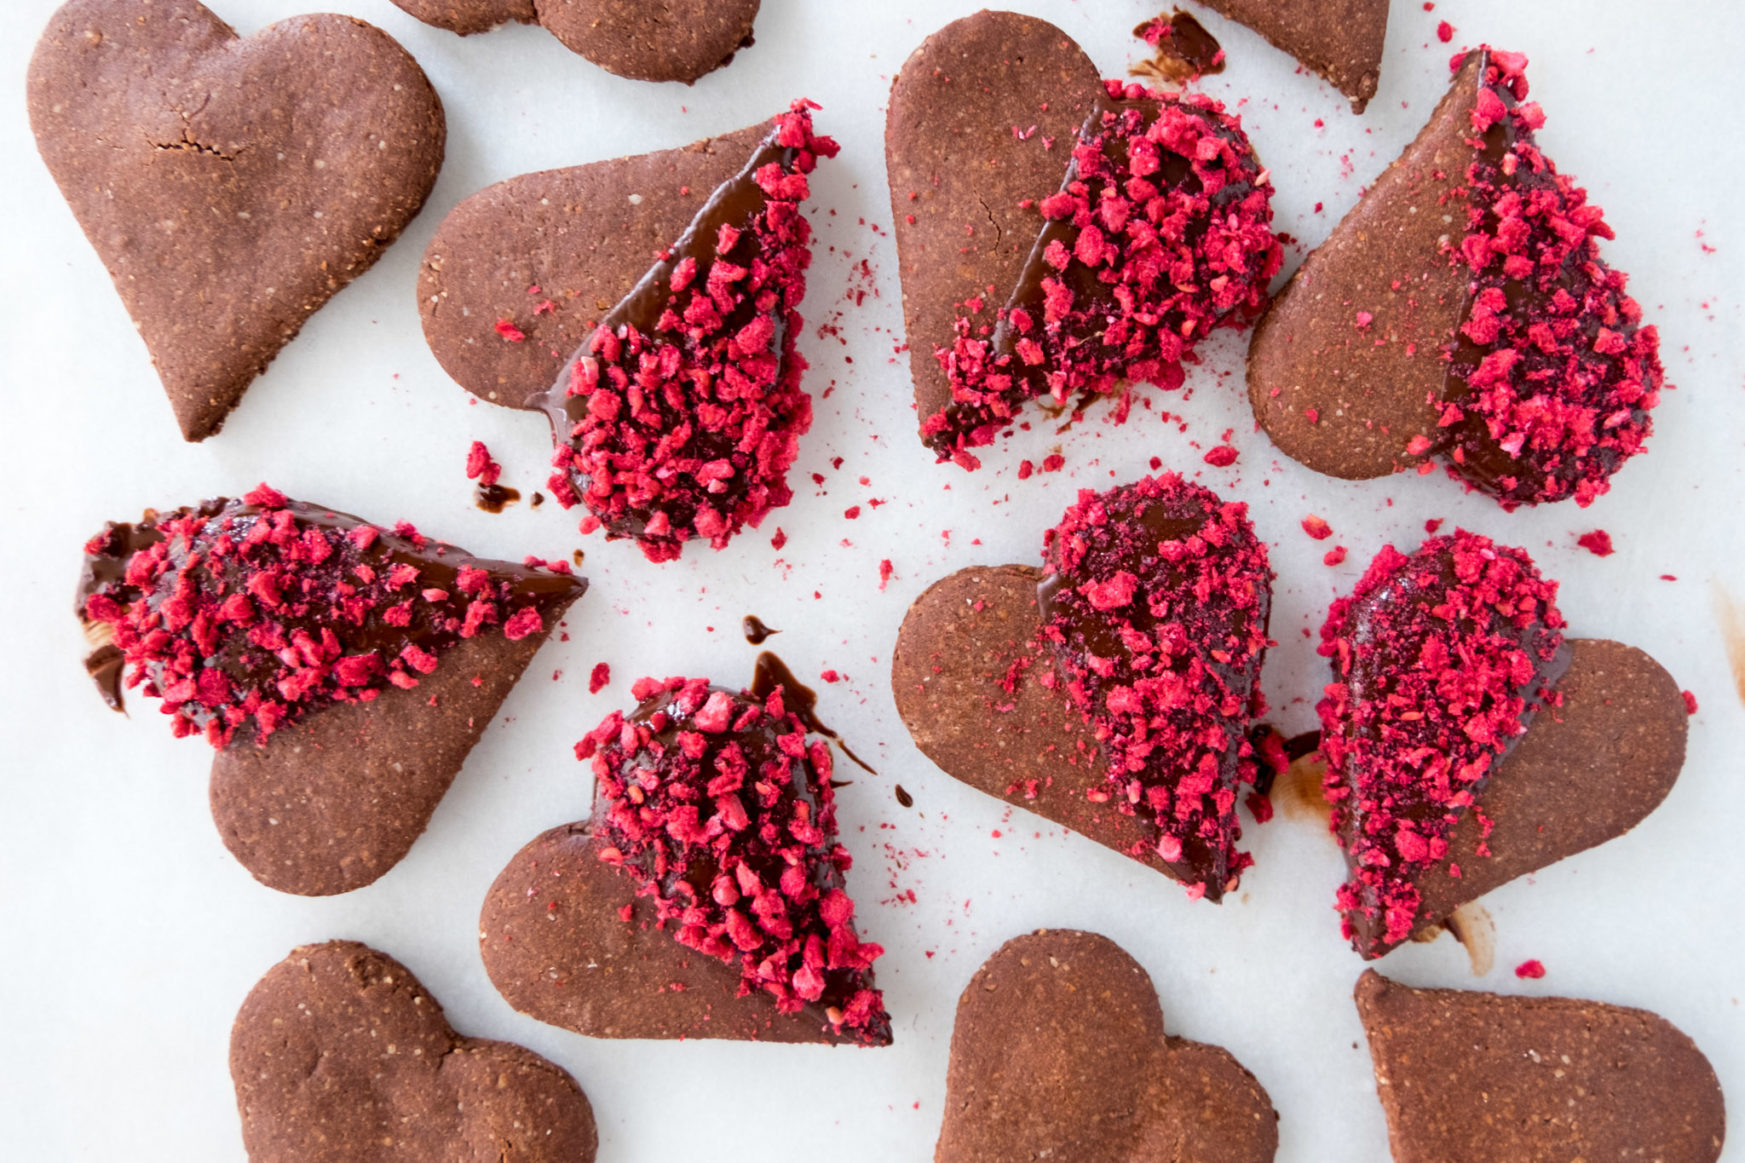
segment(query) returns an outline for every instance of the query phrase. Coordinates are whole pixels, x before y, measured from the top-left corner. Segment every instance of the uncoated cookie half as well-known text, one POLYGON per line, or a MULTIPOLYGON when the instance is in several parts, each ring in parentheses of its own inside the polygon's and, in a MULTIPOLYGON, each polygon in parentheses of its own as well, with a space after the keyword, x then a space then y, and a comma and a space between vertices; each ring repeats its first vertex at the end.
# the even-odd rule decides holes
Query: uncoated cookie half
POLYGON ((195 442, 216 433, 252 381, 320 306, 374 263, 422 207, 444 158, 445 122, 440 101, 417 63, 385 33, 359 20, 335 15, 296 16, 243 38, 196 0, 72 0, 55 14, 34 51, 28 78, 29 115, 39 150, 115 284, 151 355, 185 438, 195 442))

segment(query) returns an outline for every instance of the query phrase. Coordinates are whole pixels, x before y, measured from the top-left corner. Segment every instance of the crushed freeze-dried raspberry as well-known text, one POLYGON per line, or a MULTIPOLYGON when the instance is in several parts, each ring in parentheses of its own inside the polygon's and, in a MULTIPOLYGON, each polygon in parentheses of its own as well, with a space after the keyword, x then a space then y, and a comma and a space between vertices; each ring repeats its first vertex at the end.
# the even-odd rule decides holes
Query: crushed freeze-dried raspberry
POLYGON ((1681 696, 1688 715, 1695 715, 1698 710, 1698 702, 1694 693, 1688 690, 1681 691, 1681 696))
POLYGON ((1615 551, 1609 532, 1602 530, 1593 530, 1577 538, 1577 544, 1597 556, 1603 557, 1612 555, 1615 551))
POLYGON ((499 319, 495 325, 495 330, 502 338, 510 342, 518 343, 523 342, 526 338, 525 334, 509 319, 499 319))
POLYGON ((215 748, 228 745, 245 724, 262 743, 277 729, 333 702, 370 702, 390 686, 409 690, 437 668, 442 652, 492 626, 514 641, 544 629, 544 617, 583 592, 586 581, 545 569, 469 559, 463 552, 429 541, 404 522, 390 531, 314 505, 293 501, 264 484, 240 500, 218 499, 130 524, 112 524, 87 544, 78 612, 88 625, 104 625, 128 670, 127 683, 160 700, 178 737, 201 732, 215 748))
POLYGON ((470 480, 476 480, 481 487, 489 487, 497 484, 501 475, 501 467, 492 457, 486 445, 479 441, 473 441, 470 446, 466 463, 466 477, 470 480))
POLYGON ((1219 445, 1206 452, 1204 456, 1204 462, 1215 467, 1227 467, 1235 463, 1238 458, 1237 450, 1227 445, 1219 445))
POLYGON ((817 159, 837 153, 835 141, 812 134, 811 103, 801 101, 775 119, 771 132, 741 172, 718 190, 687 230, 628 296, 608 314, 570 366, 565 385, 541 397, 558 440, 550 489, 565 507, 581 503, 610 538, 634 538, 651 561, 675 560, 689 539, 703 539, 716 549, 793 498, 786 477, 812 419, 811 398, 800 388, 806 361, 797 351, 812 229, 800 211, 817 159))
POLYGON ((1614 237, 1599 208, 1588 203, 1586 193, 1539 151, 1533 133, 1545 120, 1539 104, 1527 101, 1526 57, 1489 49, 1469 140, 1477 155, 1466 172, 1467 214, 1463 237, 1449 246, 1449 260, 1471 272, 1467 314, 1451 347, 1449 371, 1442 398, 1432 401, 1440 410, 1441 444, 1452 471, 1511 507, 1573 498, 1584 507, 1608 490, 1610 477, 1644 446, 1663 384, 1657 328, 1641 324, 1641 308, 1626 292, 1627 277, 1604 262, 1597 242, 1614 237))
POLYGON ((879 564, 879 591, 884 591, 890 579, 893 575, 894 567, 890 559, 883 559, 879 564))
POLYGON ((575 747, 579 759, 591 761, 598 799, 593 828, 598 855, 634 882, 637 895, 652 899, 660 925, 684 946, 738 968, 740 997, 766 990, 781 1013, 797 1014, 809 1008, 822 1025, 870 1046, 890 1043, 890 1022, 870 970, 883 948, 859 940, 852 920, 856 906, 843 887, 851 856, 837 841, 831 755, 825 740, 809 740, 800 719, 786 708, 780 686, 764 700, 711 687, 706 679, 641 679, 632 688, 641 705, 628 717, 615 711, 575 747))
POLYGON ((1311 538, 1318 541, 1327 539, 1333 532, 1332 528, 1324 519, 1317 515, 1312 514, 1302 519, 1301 526, 1304 532, 1311 538))
POLYGON ((605 662, 600 662, 593 667, 590 674, 588 689, 590 694, 596 694, 610 683, 610 665, 605 662))
POLYGON ((1517 966, 1514 971, 1517 978, 1526 979, 1540 979, 1545 976, 1546 970, 1542 962, 1537 959, 1529 959, 1517 966))
POLYGON ((1444 20, 1439 22, 1436 30, 1438 39, 1443 43, 1448 43, 1452 41, 1455 31, 1453 26, 1448 21, 1444 20))
POLYGON ((1449 836, 1460 817, 1476 803, 1495 767, 1520 738, 1540 706, 1556 701, 1552 689, 1568 663, 1554 583, 1542 579, 1525 551, 1496 545, 1486 538, 1460 529, 1451 537, 1429 539, 1410 557, 1385 546, 1351 594, 1334 602, 1321 633, 1320 653, 1331 660, 1334 677, 1317 708, 1323 725, 1321 748, 1328 765, 1324 790, 1352 873, 1337 895, 1346 934, 1366 956, 1374 956, 1410 936, 1420 919, 1418 877, 1449 855, 1449 836))
POLYGON ((922 423, 922 438, 940 456, 972 469, 980 464, 969 449, 991 443, 1026 400, 1047 395, 1062 406, 1082 397, 1125 393, 1127 381, 1148 381, 1168 391, 1184 383, 1182 362, 1212 329, 1250 323, 1265 302, 1267 284, 1282 263, 1282 250, 1271 230, 1270 177, 1257 161, 1238 120, 1203 94, 1165 94, 1111 80, 1079 133, 1063 187, 1038 203, 1045 223, 1012 295, 991 318, 981 297, 962 303, 953 344, 935 352, 951 383, 952 402, 922 423))
POLYGON ((1039 589, 1043 637, 1052 649, 1067 692, 1092 726, 1106 759, 1107 785, 1091 792, 1156 826, 1154 849, 1194 891, 1215 900, 1235 885, 1252 858, 1235 847, 1241 830, 1234 810, 1238 785, 1255 782, 1255 754, 1247 732, 1250 719, 1264 711, 1258 675, 1267 645, 1272 571, 1242 504, 1226 503, 1204 487, 1167 473, 1099 494, 1085 489, 1044 541, 1050 573, 1039 589))
POLYGON ((1348 553, 1345 546, 1336 546, 1322 557, 1324 564, 1328 566, 1336 566, 1343 563, 1347 558, 1348 553))

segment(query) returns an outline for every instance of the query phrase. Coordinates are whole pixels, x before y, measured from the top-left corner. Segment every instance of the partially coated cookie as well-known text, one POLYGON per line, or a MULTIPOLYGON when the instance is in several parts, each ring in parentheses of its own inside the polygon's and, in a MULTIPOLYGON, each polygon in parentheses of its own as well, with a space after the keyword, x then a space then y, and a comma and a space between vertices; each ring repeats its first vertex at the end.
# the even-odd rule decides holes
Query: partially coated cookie
POLYGON ((441 104, 417 63, 387 35, 360 20, 334 15, 295 16, 243 38, 196 0, 71 0, 53 16, 32 57, 28 83, 30 117, 38 148, 140 330, 186 440, 199 441, 217 432, 250 383, 326 300, 369 268, 422 207, 444 158, 445 124, 441 104))
POLYGON ((884 950, 858 936, 844 874, 852 863, 837 836, 830 750, 822 739, 808 740, 802 698, 761 668, 753 689, 737 693, 693 679, 639 680, 633 691, 642 703, 629 715, 614 713, 577 744, 577 755, 592 765, 597 793, 591 820, 547 832, 522 849, 497 877, 481 911, 480 942, 487 973, 507 1001, 530 1016, 586 1035, 613 1038, 698 1038, 884 1046, 891 1042, 891 1024, 871 967, 884 950))
POLYGON ((213 814, 227 847, 264 885, 300 895, 330 895, 370 884, 402 859, 534 654, 587 584, 560 562, 556 568, 482 560, 428 539, 406 524, 389 529, 286 497, 263 485, 240 500, 219 500, 106 528, 88 543, 76 609, 94 649, 86 664, 112 708, 121 709, 123 682, 160 701, 176 735, 202 735, 215 749, 210 782, 213 814))
POLYGON ((548 486, 561 505, 588 508, 580 530, 635 540, 651 562, 673 560, 694 540, 718 549, 793 498, 786 476, 813 415, 802 381, 807 364, 797 348, 812 236, 802 208, 817 161, 838 152, 834 140, 812 133, 812 104, 802 99, 761 127, 676 151, 524 176, 477 194, 450 214, 427 253, 420 295, 427 339, 443 364, 470 390, 494 402, 547 415, 557 449, 548 486), (529 266, 541 282, 517 283, 529 266), (552 345, 580 336, 573 350, 552 345))
POLYGON ((1585 507, 1609 489, 1612 476, 1644 448, 1664 383, 1657 331, 1626 291, 1627 278, 1603 261, 1598 242, 1613 235, 1597 206, 1539 150, 1534 135, 1545 114, 1528 94, 1524 56, 1484 47, 1455 57, 1451 86, 1420 133, 1275 297, 1256 329, 1246 372, 1253 415, 1283 452, 1314 470, 1347 479, 1367 479, 1441 460, 1456 478, 1493 495, 1505 508, 1570 499, 1585 507))
POLYGON ((1565 639, 1553 583, 1541 577, 1525 552, 1461 530, 1452 537, 1432 538, 1409 556, 1385 547, 1352 594, 1335 602, 1321 634, 1333 668, 1320 705, 1326 794, 1350 873, 1337 898, 1347 937, 1367 960, 1446 921, 1457 908, 1508 881, 1625 833, 1660 804, 1677 780, 1685 754, 1687 712, 1675 681, 1646 654, 1615 642, 1565 639))
POLYGON ((515 1044, 459 1036, 450 1026, 440 1005, 398 961, 356 942, 334 941, 296 948, 254 986, 237 1015, 231 1035, 230 1062, 245 1148, 252 1163, 372 1163, 405 1160, 444 1163, 592 1163, 597 1147, 597 1132, 589 1101, 573 1078, 557 1065, 515 1044))
POLYGON ((1235 846, 1242 833, 1234 809, 1240 787, 1255 781, 1257 759, 1248 735, 1251 719, 1265 706, 1258 687, 1271 601, 1271 570, 1243 506, 1224 503, 1209 490, 1168 473, 1096 494, 1086 489, 1044 541, 1049 574, 1021 566, 967 569, 938 582, 914 602, 900 629, 892 661, 892 684, 898 710, 917 745, 949 774, 981 790, 1061 823, 1185 883, 1191 896, 1218 900, 1253 860, 1235 846))
POLYGON ((1650 1159, 1665 1163, 1710 1163, 1719 1158, 1725 1134, 1724 1100, 1712 1066, 1690 1038, 1655 1013, 1591 1001, 1556 997, 1510 997, 1474 991, 1409 988, 1369 970, 1356 983, 1356 1005, 1368 1038, 1395 1163, 1489 1163, 1501 1160, 1591 1160, 1650 1159))
POLYGON ((1164 1160, 1200 1163, 1268 1163, 1278 1146, 1277 1115, 1263 1086, 1223 1048, 1166 1035, 1157 993, 1143 968, 1105 936, 1069 930, 1042 930, 1008 941, 975 973, 959 1000, 951 1044, 944 1121, 934 1156, 936 1163, 996 1163, 1031 1159, 1096 1160, 1102 1163, 1151 1163, 1164 1160))
POLYGON ((463 35, 482 32, 511 21, 542 25, 570 49, 616 75, 638 80, 692 82, 731 63, 738 52, 750 47, 761 0, 393 0, 399 7, 422 21, 463 35))

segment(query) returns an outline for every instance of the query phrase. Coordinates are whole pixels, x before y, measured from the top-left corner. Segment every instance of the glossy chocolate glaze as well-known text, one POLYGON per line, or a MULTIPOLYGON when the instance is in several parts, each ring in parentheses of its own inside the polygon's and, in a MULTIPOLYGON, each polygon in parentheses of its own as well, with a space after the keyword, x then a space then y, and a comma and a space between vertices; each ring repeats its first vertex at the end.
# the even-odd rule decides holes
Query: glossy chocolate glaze
MULTIPOLYGON (((160 524, 192 514, 204 518, 194 549, 223 534, 240 537, 261 518, 262 508, 244 501, 220 498, 165 514, 149 510, 139 523, 111 523, 94 542, 99 548, 86 554, 76 600, 76 612, 83 622, 88 597, 100 592, 127 606, 142 599, 154 610, 170 595, 164 591, 189 559, 190 547, 180 538, 170 548, 171 571, 149 592, 126 583, 125 574, 131 556, 165 540, 160 524)), ((418 589, 442 589, 458 597, 461 604, 443 610, 451 616, 466 609, 457 585, 461 566, 484 569, 497 581, 510 581, 512 589, 502 616, 530 606, 544 614, 578 597, 588 587, 585 579, 508 562, 475 559, 456 547, 428 540, 421 546, 389 529, 373 526, 378 534, 367 549, 358 550, 348 540, 346 552, 380 573, 402 564, 418 569, 418 589)), ((359 624, 341 620, 329 604, 315 599, 303 615, 274 610, 270 619, 283 625, 287 635, 300 628, 318 637, 323 629, 331 629, 348 655, 376 651, 392 659, 410 644, 437 654, 461 640, 457 629, 437 624, 431 603, 414 603, 411 623, 393 627, 374 611, 359 624)), ((208 665, 220 666, 242 691, 261 686, 278 672, 282 663, 275 654, 248 645, 240 635, 226 635, 208 665)), ((297 527, 345 531, 372 524, 359 518, 300 501, 286 501, 297 527)), ((119 676, 120 660, 97 650, 85 662, 106 700, 119 710, 119 689, 111 701, 108 684, 119 676)), ((233 563, 223 568, 199 572, 204 589, 239 591, 242 571, 233 563)), ((202 724, 211 716, 197 712, 195 721, 202 724)))
POLYGON ((816 715, 817 692, 797 680, 783 661, 775 653, 764 651, 756 658, 751 695, 758 700, 765 699, 779 687, 783 690, 783 702, 787 710, 798 718, 808 731, 822 735, 832 740, 848 759, 870 774, 879 774, 851 751, 834 730, 825 725, 816 715))
POLYGON ((480 484, 475 489, 475 504, 478 509, 494 514, 500 514, 506 506, 520 500, 521 494, 514 488, 497 484, 480 484))
POLYGON ((765 625, 756 615, 747 615, 742 620, 742 631, 748 644, 761 645, 769 638, 782 632, 765 625))

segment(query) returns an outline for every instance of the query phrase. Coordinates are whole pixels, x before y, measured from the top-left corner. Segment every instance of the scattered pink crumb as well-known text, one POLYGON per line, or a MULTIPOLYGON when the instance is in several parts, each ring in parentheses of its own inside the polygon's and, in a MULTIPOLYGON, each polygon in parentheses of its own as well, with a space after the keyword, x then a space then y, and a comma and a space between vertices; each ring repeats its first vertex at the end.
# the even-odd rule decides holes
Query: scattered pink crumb
POLYGON ((1227 467, 1235 463, 1238 458, 1238 451, 1227 445, 1220 445, 1207 451, 1203 458, 1206 463, 1215 467, 1227 467))
POLYGON ((826 669, 821 674, 821 680, 828 684, 833 684, 841 681, 841 676, 835 669, 826 669))
POLYGON ((1681 693, 1688 715, 1694 715, 1698 710, 1698 701, 1692 692, 1684 689, 1681 693))
POLYGON ((1017 469, 1017 476, 1019 480, 1026 480, 1034 473, 1034 464, 1028 459, 1023 459, 1017 469))
POLYGON ((1546 970, 1542 962, 1536 959, 1529 959, 1517 966, 1515 970, 1516 977, 1524 979, 1540 979, 1545 976, 1546 970))
POLYGON ((507 319, 499 319, 494 326, 500 336, 510 342, 520 343, 526 339, 526 335, 511 321, 507 319))
POLYGON ((589 693, 594 695, 610 683, 610 668, 608 663, 600 662, 593 667, 589 681, 589 693))
POLYGON ((784 531, 778 527, 771 539, 771 547, 778 551, 782 550, 787 542, 787 537, 784 531))
POLYGON ((1318 424, 1319 414, 1317 409, 1312 407, 1304 408, 1304 416, 1311 425, 1318 424))
POLYGON ((1323 561, 1325 565, 1336 566, 1344 562, 1347 557, 1347 548, 1341 545, 1334 548, 1324 555, 1323 561))
POLYGON ((1331 527, 1324 519, 1317 515, 1312 514, 1302 519, 1301 526, 1304 532, 1311 538, 1315 540, 1326 540, 1333 532, 1331 527))
POLYGON ((1046 457, 1042 463, 1042 471, 1051 473, 1059 471, 1064 465, 1064 455, 1057 453, 1053 453, 1046 457))
POLYGON ((1455 31, 1454 27, 1444 19, 1438 24, 1437 31, 1437 37, 1443 43, 1449 43, 1453 38, 1455 31))
POLYGON ((858 505, 847 508, 844 512, 844 518, 851 520, 858 519, 861 513, 861 509, 858 505))
POLYGON ((1426 520, 1424 524, 1425 532, 1430 535, 1434 535, 1444 522, 1444 519, 1437 518, 1426 520))
POLYGON ((888 559, 883 559, 879 564, 879 589, 881 592, 885 590, 888 582, 892 576, 894 571, 892 562, 888 559))
POLYGON ((476 479, 481 486, 489 487, 497 484, 501 474, 501 467, 492 457, 486 445, 479 441, 473 441, 469 449, 466 464, 466 475, 469 480, 476 479))
POLYGON ((1367 311, 1358 311, 1355 316, 1357 328, 1361 330, 1368 328, 1373 321, 1374 317, 1372 313, 1367 311))
POLYGON ((1577 540, 1578 545, 1599 557, 1610 556, 1615 552, 1612 541, 1607 531, 1597 529, 1580 536, 1577 540))

